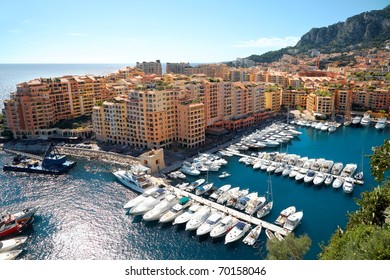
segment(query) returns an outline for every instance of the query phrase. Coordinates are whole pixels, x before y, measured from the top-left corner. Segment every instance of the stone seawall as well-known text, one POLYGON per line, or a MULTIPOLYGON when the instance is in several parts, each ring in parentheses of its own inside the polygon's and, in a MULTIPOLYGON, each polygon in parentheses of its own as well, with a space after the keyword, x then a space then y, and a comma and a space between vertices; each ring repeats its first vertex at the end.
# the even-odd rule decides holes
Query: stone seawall
POLYGON ((58 150, 63 154, 76 157, 80 157, 87 158, 93 160, 97 160, 109 163, 122 165, 127 166, 136 165, 140 163, 138 158, 126 155, 123 155, 115 153, 103 151, 87 149, 76 148, 62 147, 57 147, 58 150))

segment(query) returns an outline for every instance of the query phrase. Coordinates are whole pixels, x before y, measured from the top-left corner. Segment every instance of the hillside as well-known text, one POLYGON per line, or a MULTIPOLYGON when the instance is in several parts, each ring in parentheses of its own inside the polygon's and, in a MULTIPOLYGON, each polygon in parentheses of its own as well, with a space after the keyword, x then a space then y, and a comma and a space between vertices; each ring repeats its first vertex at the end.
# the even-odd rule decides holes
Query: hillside
POLYGON ((265 53, 261 55, 252 55, 247 58, 258 62, 271 62, 279 59, 285 54, 290 53, 293 49, 295 53, 300 53, 315 49, 323 53, 343 52, 355 49, 355 50, 374 47, 384 47, 386 41, 390 40, 390 5, 381 10, 375 10, 350 17, 344 22, 333 24, 327 27, 313 28, 301 37, 300 41, 293 47, 289 47, 278 50, 265 53))

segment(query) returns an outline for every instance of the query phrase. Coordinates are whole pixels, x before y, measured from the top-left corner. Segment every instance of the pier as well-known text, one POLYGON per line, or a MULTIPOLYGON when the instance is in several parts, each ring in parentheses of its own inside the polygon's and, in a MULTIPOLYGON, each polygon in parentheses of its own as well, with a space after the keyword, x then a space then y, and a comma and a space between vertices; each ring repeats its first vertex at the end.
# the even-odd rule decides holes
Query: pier
POLYGON ((186 196, 199 203, 213 208, 219 211, 237 218, 248 223, 253 224, 256 226, 260 224, 265 228, 278 233, 284 236, 288 234, 283 228, 271 223, 262 220, 247 214, 225 206, 196 195, 172 186, 168 184, 160 178, 154 178, 155 183, 156 183, 174 191, 176 195, 186 196))

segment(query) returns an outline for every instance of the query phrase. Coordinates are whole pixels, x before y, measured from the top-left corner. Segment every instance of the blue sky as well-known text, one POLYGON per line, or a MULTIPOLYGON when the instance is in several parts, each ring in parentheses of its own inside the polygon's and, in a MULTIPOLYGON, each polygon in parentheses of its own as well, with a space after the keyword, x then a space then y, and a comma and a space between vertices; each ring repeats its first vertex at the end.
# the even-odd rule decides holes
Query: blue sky
POLYGON ((345 20, 349 17, 366 11, 382 9, 390 2, 386 0, 329 0, 323 1, 303 0, 299 1, 283 0, 274 1, 248 0, 226 0, 222 1, 212 0, 149 0, 145 1, 121 0, 87 0, 79 1, 20 0, 18 1, 2 1, 0 21, 0 63, 133 63, 137 61, 152 61, 159 59, 163 62, 216 62, 227 61, 253 54, 259 54, 291 45, 295 45, 299 38, 313 27, 322 27, 345 20))

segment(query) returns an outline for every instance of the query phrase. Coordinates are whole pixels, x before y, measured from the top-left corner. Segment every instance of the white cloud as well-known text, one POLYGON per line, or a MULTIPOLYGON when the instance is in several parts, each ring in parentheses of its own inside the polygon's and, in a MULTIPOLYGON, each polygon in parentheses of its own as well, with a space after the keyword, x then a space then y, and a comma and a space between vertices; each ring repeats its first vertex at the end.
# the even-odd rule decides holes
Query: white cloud
POLYGON ((298 42, 300 38, 298 37, 290 36, 286 36, 288 37, 281 38, 275 37, 267 38, 263 37, 256 40, 251 40, 243 42, 239 42, 233 47, 240 48, 266 48, 275 47, 280 48, 282 47, 293 46, 298 42))
POLYGON ((73 32, 69 32, 71 33, 66 33, 66 35, 71 36, 81 36, 79 37, 83 36, 87 36, 89 35, 85 33, 73 32))

